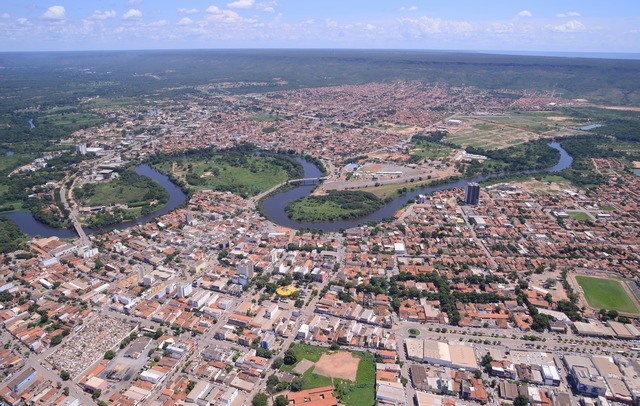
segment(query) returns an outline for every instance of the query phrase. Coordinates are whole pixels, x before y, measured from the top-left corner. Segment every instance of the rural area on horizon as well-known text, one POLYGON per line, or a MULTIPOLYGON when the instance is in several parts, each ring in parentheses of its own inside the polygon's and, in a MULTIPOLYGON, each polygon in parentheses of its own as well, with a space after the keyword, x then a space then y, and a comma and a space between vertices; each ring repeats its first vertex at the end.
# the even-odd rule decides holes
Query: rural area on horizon
POLYGON ((640 60, 580 58, 437 51, 296 49, 248 50, 209 50, 0 53, 0 400, 8 405, 311 405, 597 405, 638 404, 640 397, 640 60))

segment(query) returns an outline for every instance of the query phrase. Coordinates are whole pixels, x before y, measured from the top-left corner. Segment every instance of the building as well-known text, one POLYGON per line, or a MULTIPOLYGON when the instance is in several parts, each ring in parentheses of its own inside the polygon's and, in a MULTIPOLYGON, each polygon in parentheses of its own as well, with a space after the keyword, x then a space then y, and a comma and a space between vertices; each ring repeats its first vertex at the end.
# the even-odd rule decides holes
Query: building
POLYGON ((182 285, 178 285, 177 289, 177 293, 178 297, 182 298, 187 297, 191 294, 193 290, 192 285, 191 283, 187 283, 182 285))
POLYGON ((237 272, 235 276, 232 280, 232 282, 243 286, 248 284, 249 280, 254 276, 254 266, 253 262, 249 259, 244 259, 237 265, 237 272))
POLYGON ((22 389, 31 381, 37 376, 37 372, 32 368, 28 368, 21 373, 15 378, 11 380, 8 386, 11 391, 15 393, 19 392, 22 389))
POLYGON ((476 205, 479 203, 480 191, 480 186, 478 183, 472 182, 468 184, 466 189, 464 202, 467 204, 472 205, 476 205))
POLYGON ((333 394, 334 389, 333 386, 326 386, 297 392, 289 392, 287 395, 288 404, 297 406, 301 405, 310 406, 338 406, 338 401, 333 394))
POLYGON ((565 365, 570 373, 570 381, 576 392, 581 395, 595 397, 604 396, 607 390, 607 386, 604 378, 602 377, 591 359, 582 356, 566 355, 564 358, 565 365))
POLYGON ((86 155, 87 153, 87 148, 86 144, 82 143, 84 144, 77 144, 75 150, 77 155, 86 155))

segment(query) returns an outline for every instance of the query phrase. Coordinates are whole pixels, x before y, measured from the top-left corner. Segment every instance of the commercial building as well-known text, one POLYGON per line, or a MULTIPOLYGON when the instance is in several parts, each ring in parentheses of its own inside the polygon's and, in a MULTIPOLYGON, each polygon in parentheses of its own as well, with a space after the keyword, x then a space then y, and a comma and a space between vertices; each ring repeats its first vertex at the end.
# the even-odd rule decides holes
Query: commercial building
POLYGON ((472 182, 468 184, 466 189, 464 202, 467 204, 472 205, 476 205, 479 203, 480 191, 480 186, 478 183, 472 182))
POLYGON ((566 355, 564 358, 564 362, 570 374, 570 381, 576 392, 581 395, 595 397, 604 396, 607 390, 607 386, 605 380, 600 374, 593 362, 588 358, 582 356, 566 355))
POLYGON ((408 358, 413 360, 426 362, 431 364, 468 370, 474 370, 478 368, 478 365, 473 347, 469 345, 461 343, 453 343, 435 342, 430 340, 414 339, 405 339, 405 346, 408 358))

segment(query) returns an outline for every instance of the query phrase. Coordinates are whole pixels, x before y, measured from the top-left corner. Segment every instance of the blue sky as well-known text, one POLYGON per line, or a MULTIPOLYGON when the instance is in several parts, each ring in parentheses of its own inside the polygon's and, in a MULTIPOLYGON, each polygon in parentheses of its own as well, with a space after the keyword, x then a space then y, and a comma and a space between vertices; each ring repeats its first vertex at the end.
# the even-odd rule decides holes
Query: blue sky
POLYGON ((185 0, 36 0, 32 1, 0 0, 0 51, 214 48, 371 48, 570 52, 640 52, 640 0, 554 0, 307 0, 229 0, 225 1, 185 0))

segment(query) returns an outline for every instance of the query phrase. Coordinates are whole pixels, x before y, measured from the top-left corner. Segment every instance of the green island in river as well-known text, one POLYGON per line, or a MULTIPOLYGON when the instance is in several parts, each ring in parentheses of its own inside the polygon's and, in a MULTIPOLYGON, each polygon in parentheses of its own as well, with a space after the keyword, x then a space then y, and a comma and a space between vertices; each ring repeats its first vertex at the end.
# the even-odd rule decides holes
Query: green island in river
POLYGON ((289 217, 295 221, 300 221, 317 222, 343 220, 364 217, 374 212, 382 207, 384 202, 371 193, 360 191, 330 191, 326 195, 312 196, 308 196, 291 202, 286 206, 285 210, 289 217))

